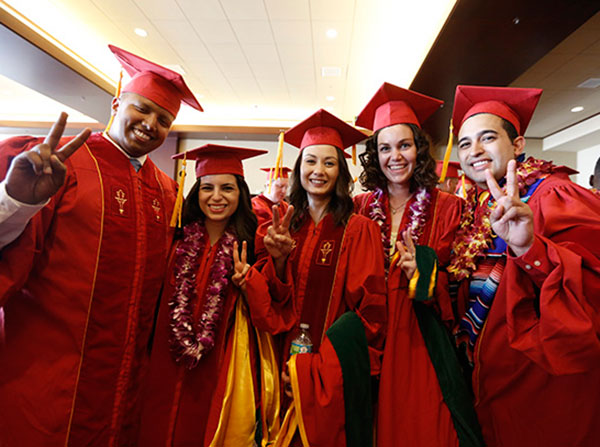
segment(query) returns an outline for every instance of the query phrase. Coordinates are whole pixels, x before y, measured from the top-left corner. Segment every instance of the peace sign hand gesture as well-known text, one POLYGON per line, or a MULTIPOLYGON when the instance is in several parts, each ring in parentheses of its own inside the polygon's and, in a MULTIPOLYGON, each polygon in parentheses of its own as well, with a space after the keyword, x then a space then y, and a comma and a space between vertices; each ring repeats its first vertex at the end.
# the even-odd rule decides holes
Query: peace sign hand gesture
POLYGON ((403 235, 404 245, 402 241, 396 241, 396 247, 400 256, 397 262, 399 266, 404 272, 408 280, 411 280, 417 268, 416 257, 416 249, 413 241, 408 231, 404 231, 402 237, 403 235))
POLYGON ((247 242, 243 240, 241 254, 241 259, 238 253, 239 245, 235 240, 233 248, 234 269, 234 273, 232 276, 232 281, 237 287, 241 289, 244 294, 246 290, 246 283, 245 278, 251 266, 247 262, 247 242))
POLYGON ((66 168, 64 161, 74 153, 89 137, 91 130, 86 128, 67 144, 57 151, 57 146, 66 126, 67 114, 62 112, 43 142, 29 150, 20 154, 14 158, 6 177, 6 189, 8 194, 16 200, 28 204, 37 204, 45 201, 58 191, 64 182, 66 174, 66 168))
POLYGON ((490 215, 490 222, 494 232, 507 243, 516 256, 520 256, 526 252, 530 248, 534 240, 533 221, 533 213, 528 205, 520 200, 519 191, 516 175, 516 160, 510 160, 507 166, 506 185, 506 193, 504 193, 489 170, 485 172, 487 185, 490 192, 496 201, 497 206, 492 211, 490 215))
POLYGON ((294 210, 293 206, 289 206, 282 220, 280 219, 279 208, 276 204, 272 209, 273 211, 273 219, 272 224, 268 227, 267 232, 264 238, 264 244, 266 249, 275 261, 284 261, 292 251, 294 242, 290 233, 289 228, 292 216, 294 210))

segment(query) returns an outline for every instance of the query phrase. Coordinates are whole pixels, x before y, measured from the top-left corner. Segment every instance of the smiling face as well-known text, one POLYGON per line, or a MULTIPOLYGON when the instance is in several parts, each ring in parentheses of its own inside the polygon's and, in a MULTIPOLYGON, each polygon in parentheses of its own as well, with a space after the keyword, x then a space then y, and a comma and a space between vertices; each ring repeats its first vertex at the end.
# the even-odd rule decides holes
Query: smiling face
POLYGON ((200 184, 198 194, 199 206, 205 217, 208 222, 219 222, 228 221, 230 217, 234 214, 238 207, 240 192, 235 176, 231 174, 217 174, 213 175, 207 175, 200 178, 200 184))
POLYGON ((463 172, 480 187, 486 189, 485 171, 489 168, 497 182, 506 175, 508 162, 522 153, 525 145, 525 137, 519 136, 512 142, 502 124, 502 119, 495 115, 484 113, 471 116, 461 126, 458 136, 458 155, 463 172))
POLYGON ((269 193, 269 184, 268 180, 265 186, 265 191, 264 195, 268 197, 273 203, 278 203, 285 199, 289 182, 288 178, 281 177, 276 179, 272 180, 271 185, 271 192, 269 193))
POLYGON ((158 148, 164 141, 174 120, 174 116, 147 98, 135 93, 128 92, 123 94, 118 98, 114 98, 112 104, 112 112, 115 117, 107 135, 127 153, 132 157, 139 157, 147 154, 158 148))
POLYGON ((339 163, 337 151, 335 147, 330 145, 312 145, 304 148, 301 153, 300 178, 301 184, 308 196, 321 197, 330 196, 334 191, 339 173, 339 163))
POLYGON ((417 159, 417 150, 413 133, 409 126, 402 124, 398 124, 384 128, 380 130, 377 139, 377 149, 379 165, 389 184, 390 183, 404 185, 408 186, 416 165, 417 159))

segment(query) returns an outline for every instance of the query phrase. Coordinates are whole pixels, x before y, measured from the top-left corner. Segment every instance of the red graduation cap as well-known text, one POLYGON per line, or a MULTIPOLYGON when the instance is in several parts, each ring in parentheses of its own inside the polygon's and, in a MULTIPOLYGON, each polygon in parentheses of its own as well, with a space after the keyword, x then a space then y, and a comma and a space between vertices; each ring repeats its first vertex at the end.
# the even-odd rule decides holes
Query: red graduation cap
POLYGON ((414 124, 420 127, 422 123, 441 107, 443 101, 409 90, 388 83, 384 83, 360 113, 356 120, 356 125, 375 131, 396 124, 414 124))
POLYGON ((453 132, 457 135, 463 123, 471 116, 481 113, 489 113, 505 119, 513 125, 519 135, 523 135, 530 121, 542 93, 542 89, 474 86, 459 85, 456 89, 452 121, 455 125, 453 132))
MULTIPOLYGON (((308 146, 325 144, 334 146, 342 150, 363 140, 368 136, 322 108, 315 113, 300 123, 285 132, 284 141, 298 148, 303 149, 308 146)), ((350 155, 344 152, 345 158, 350 158, 350 155)))
MULTIPOLYGON (((459 178, 460 176, 458 171, 461 169, 460 162, 450 161, 447 168, 446 177, 450 177, 459 178)), ((442 172, 443 166, 444 161, 437 161, 436 164, 436 174, 440 177, 442 172)))
POLYGON ((113 52, 125 70, 132 78, 122 91, 136 93, 152 101, 176 117, 182 101, 199 111, 203 111, 202 107, 186 84, 180 74, 110 44, 109 49, 113 52))
POLYGON ((244 176, 242 160, 250 158, 267 153, 267 150, 245 148, 226 146, 211 144, 207 144, 200 147, 188 150, 188 151, 174 155, 172 159, 181 159, 196 160, 196 177, 219 174, 231 174, 244 176))
MULTIPOLYGON (((267 181, 271 179, 271 178, 275 178, 276 169, 277 169, 274 165, 273 167, 259 168, 263 171, 267 172, 267 181)), ((279 177, 282 178, 288 178, 292 170, 290 168, 286 167, 280 167, 279 170, 279 177)))

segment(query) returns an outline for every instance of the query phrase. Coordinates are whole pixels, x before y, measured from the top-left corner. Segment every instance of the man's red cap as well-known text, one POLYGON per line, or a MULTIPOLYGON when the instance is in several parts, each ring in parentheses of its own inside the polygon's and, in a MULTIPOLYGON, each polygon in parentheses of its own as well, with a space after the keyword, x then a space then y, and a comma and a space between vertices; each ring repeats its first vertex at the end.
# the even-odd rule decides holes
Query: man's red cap
MULTIPOLYGON (((460 176, 458 171, 461 169, 460 162, 450 161, 448 164, 448 166, 446 174, 446 178, 450 177, 459 178, 460 176)), ((443 161, 437 161, 436 164, 436 175, 437 173, 438 177, 442 175, 441 174, 443 167, 443 161)))
POLYGON ((132 78, 122 89, 122 93, 129 92, 138 94, 152 101, 176 117, 182 101, 199 111, 203 111, 202 107, 184 81, 181 75, 167 68, 161 66, 115 46, 109 44, 110 49, 119 61, 124 69, 132 78))
MULTIPOLYGON (((285 132, 284 141, 298 148, 303 149, 308 146, 325 144, 334 146, 344 151, 344 149, 358 143, 368 137, 365 134, 323 109, 321 109, 292 128, 285 132)), ((352 157, 344 152, 346 158, 352 157)))
POLYGON ((200 147, 188 150, 188 151, 174 155, 172 159, 181 159, 196 160, 196 178, 208 175, 225 174, 230 174, 244 176, 242 160, 250 158, 267 153, 267 150, 245 148, 226 146, 211 144, 207 144, 200 147))
MULTIPOLYGON (((274 165, 273 167, 259 168, 263 171, 267 172, 267 182, 271 177, 275 178, 276 168, 274 165)), ((282 178, 289 178, 289 174, 290 174, 292 170, 290 168, 286 167, 280 167, 279 170, 279 177, 282 178)))
POLYGON ((464 122, 473 115, 483 113, 489 113, 500 117, 510 122, 517 131, 518 135, 523 135, 531 119, 542 93, 542 89, 526 88, 492 87, 459 85, 456 89, 452 119, 454 126, 454 133, 457 135, 464 122))
POLYGON ((414 124, 420 127, 422 123, 441 107, 443 101, 409 90, 388 83, 384 83, 360 113, 356 120, 356 125, 365 128, 375 131, 396 124, 414 124))

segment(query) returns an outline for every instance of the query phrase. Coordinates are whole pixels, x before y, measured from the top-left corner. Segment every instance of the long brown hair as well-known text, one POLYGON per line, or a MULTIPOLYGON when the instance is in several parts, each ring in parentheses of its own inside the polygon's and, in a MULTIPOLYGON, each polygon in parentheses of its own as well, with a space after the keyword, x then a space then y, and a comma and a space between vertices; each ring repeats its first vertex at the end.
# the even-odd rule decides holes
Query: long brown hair
MULTIPOLYGON (((353 188, 353 182, 352 177, 342 150, 336 147, 336 151, 338 159, 339 172, 337 180, 328 205, 328 212, 332 214, 334 221, 337 225, 346 225, 354 208, 352 199, 350 194, 353 188)), ((294 206, 294 210, 291 222, 291 229, 295 232, 301 225, 303 220, 307 213, 308 205, 308 201, 307 194, 301 183, 300 176, 300 169, 302 161, 302 152, 296 160, 290 181, 289 194, 289 203, 294 206)))
MULTIPOLYGON (((427 134, 417 126, 413 124, 403 124, 410 128, 412 132, 417 150, 417 154, 416 165, 412 176, 410 180, 409 190, 413 192, 419 187, 424 187, 428 189, 434 188, 438 181, 438 177, 436 173, 436 163, 431 153, 431 141, 427 134)), ((372 191, 378 188, 386 191, 388 181, 381 169, 378 156, 377 141, 381 129, 378 129, 366 142, 366 150, 359 157, 363 170, 359 176, 359 180, 363 190, 372 191)))

